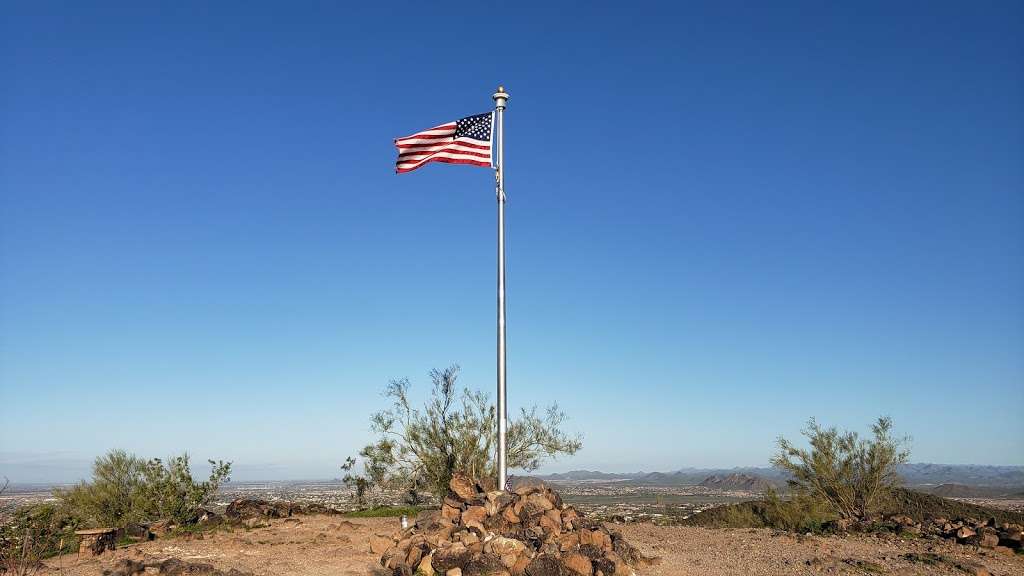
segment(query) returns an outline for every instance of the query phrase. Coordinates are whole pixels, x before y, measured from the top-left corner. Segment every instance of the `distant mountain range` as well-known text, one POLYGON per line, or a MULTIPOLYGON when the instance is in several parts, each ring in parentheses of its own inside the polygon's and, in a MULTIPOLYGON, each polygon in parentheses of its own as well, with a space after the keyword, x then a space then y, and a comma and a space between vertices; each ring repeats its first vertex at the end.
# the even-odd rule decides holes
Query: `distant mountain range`
MULTIPOLYGON (((670 472, 609 473, 598 471, 581 470, 538 476, 547 481, 559 482, 614 481, 634 485, 668 486, 683 485, 699 485, 713 477, 727 477, 745 476, 773 485, 784 485, 787 475, 778 469, 765 467, 737 467, 729 469, 701 468, 685 468, 670 472)), ((1021 489, 1024 485, 1024 466, 953 465, 924 463, 913 463, 900 466, 899 473, 908 486, 935 487, 946 484, 963 486, 1021 489)))
POLYGON ((947 465, 943 464, 916 463, 904 465, 900 469, 900 473, 906 483, 910 485, 926 485, 959 484, 974 486, 992 486, 996 487, 1017 486, 1024 486, 1024 466, 947 465))
POLYGON ((986 486, 958 484, 942 484, 937 486, 924 486, 916 488, 920 491, 947 498, 1019 498, 1024 497, 1024 486, 986 486))

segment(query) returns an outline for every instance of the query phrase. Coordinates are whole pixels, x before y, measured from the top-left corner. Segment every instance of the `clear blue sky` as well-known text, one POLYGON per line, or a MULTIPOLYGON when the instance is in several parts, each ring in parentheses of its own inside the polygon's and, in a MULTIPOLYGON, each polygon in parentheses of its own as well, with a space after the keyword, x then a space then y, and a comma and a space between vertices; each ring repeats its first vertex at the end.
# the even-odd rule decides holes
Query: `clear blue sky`
POLYGON ((396 177, 392 138, 491 108, 490 94, 500 82, 512 93, 507 115, 510 407, 559 401, 586 449, 546 469, 668 470, 686 466, 766 465, 777 434, 796 435, 808 417, 860 430, 882 413, 913 438, 913 461, 1024 464, 1024 8, 1020 2, 746 3, 507 3, 4 2, 0 19, 0 473, 22 481, 74 478, 94 455, 117 445, 150 457, 182 451, 236 462, 236 478, 334 477, 339 462, 371 439, 367 420, 389 378, 408 376, 425 392, 429 368, 460 362, 465 384, 491 391, 494 383, 495 209, 492 174, 485 168, 437 165, 396 177))

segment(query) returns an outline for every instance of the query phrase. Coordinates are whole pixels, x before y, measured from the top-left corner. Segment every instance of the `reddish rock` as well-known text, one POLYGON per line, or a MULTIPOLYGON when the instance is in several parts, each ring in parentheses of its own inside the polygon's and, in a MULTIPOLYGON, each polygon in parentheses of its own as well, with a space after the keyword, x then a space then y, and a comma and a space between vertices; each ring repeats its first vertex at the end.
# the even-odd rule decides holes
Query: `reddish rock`
POLYGON ((521 541, 516 539, 498 536, 485 543, 485 551, 491 552, 500 556, 510 554, 517 555, 521 553, 526 549, 526 545, 521 541))
POLYGON ((515 576, 521 576, 525 574, 528 566, 532 560, 525 554, 521 554, 518 558, 515 563, 511 568, 511 573, 515 576))
POLYGON ((369 539, 369 545, 371 553, 378 554, 382 554, 389 548, 394 545, 394 541, 389 537, 377 534, 374 534, 369 539))
POLYGON ((435 571, 432 564, 432 554, 428 554, 422 558, 417 568, 416 573, 425 576, 435 576, 435 571))
POLYGON ((565 506, 558 494, 540 484, 521 484, 516 492, 484 492, 482 486, 469 481, 468 476, 456 475, 450 484, 451 491, 444 499, 440 510, 420 514, 411 528, 398 532, 389 539, 379 534, 381 540, 371 546, 378 550, 386 545, 380 562, 397 576, 409 576, 410 571, 433 572, 435 576, 595 576, 633 576, 631 565, 647 565, 648 561, 619 534, 565 506))
POLYGON ((568 533, 560 536, 559 539, 559 547, 562 552, 577 549, 580 545, 580 535, 577 533, 568 533))
POLYGON ((551 510, 539 517, 538 524, 546 534, 551 534, 558 535, 561 531, 561 523, 557 513, 557 511, 551 510), (555 519, 552 519, 550 512, 554 512, 555 519))
POLYGON ((517 524, 520 522, 520 518, 514 510, 514 508, 510 506, 505 508, 502 513, 502 517, 511 524, 517 524))
POLYGON ((462 524, 467 526, 470 521, 481 523, 488 517, 486 510, 483 506, 471 506, 462 512, 461 516, 462 524))
POLYGON ((536 478, 528 477, 524 477, 522 478, 515 478, 512 484, 511 491, 520 496, 525 496, 534 492, 543 491, 547 489, 547 485, 542 481, 536 478))
POLYGON ((615 563, 609 558, 603 556, 596 559, 592 560, 594 573, 601 576, 613 576, 616 570, 615 563))
POLYGON ((535 492, 526 497, 526 502, 535 506, 544 511, 552 510, 555 506, 553 502, 543 493, 535 492))
POLYGON ((541 555, 534 559, 526 566, 525 573, 528 576, 561 576, 561 563, 554 557, 546 555, 541 555))
POLYGON ((956 535, 957 539, 966 539, 972 537, 977 533, 975 531, 967 527, 962 527, 957 530, 956 535))
POLYGON ((499 557, 493 554, 482 554, 471 560, 462 570, 464 576, 509 576, 509 571, 504 565, 499 557))
POLYGON ((411 547, 408 552, 404 563, 411 567, 414 566, 418 566, 423 556, 423 550, 419 547, 411 547))
POLYGON ((581 576, 591 576, 593 572, 592 564, 589 558, 577 552, 570 552, 562 555, 562 563, 563 567, 573 574, 581 576))
POLYGON ((985 548, 993 548, 999 545, 999 539, 997 535, 989 533, 980 533, 967 540, 970 544, 985 548))
POLYGON ((455 543, 448 547, 435 550, 432 561, 433 567, 437 571, 446 573, 453 568, 463 568, 472 558, 472 553, 463 543, 455 543))
POLYGON ((476 488, 472 480, 466 475, 456 472, 449 483, 449 487, 456 496, 463 501, 466 502, 474 499, 476 495, 476 488))
POLYGON ((451 506, 446 503, 442 505, 441 512, 441 516, 447 520, 452 522, 456 522, 460 521, 462 512, 459 508, 451 506))
POLYGON ((471 520, 465 523, 465 527, 470 530, 474 532, 481 538, 485 537, 488 533, 481 523, 473 520, 471 520))

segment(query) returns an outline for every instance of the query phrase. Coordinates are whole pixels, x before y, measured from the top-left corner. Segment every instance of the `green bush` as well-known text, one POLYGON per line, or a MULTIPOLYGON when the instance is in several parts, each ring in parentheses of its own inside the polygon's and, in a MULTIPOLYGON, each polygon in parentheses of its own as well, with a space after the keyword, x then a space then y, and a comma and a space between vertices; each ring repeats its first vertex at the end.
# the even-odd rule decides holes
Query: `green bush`
POLYGON ((719 506, 692 516, 682 523, 688 525, 719 528, 772 528, 794 532, 822 532, 827 522, 835 519, 835 515, 830 513, 816 499, 799 496, 789 499, 780 498, 773 490, 769 490, 762 500, 719 506))
POLYGON ((796 493, 791 499, 781 499, 774 490, 768 490, 765 496, 764 507, 762 514, 766 526, 793 532, 809 532, 818 533, 822 531, 826 523, 837 518, 819 499, 796 493))
POLYGON ((143 499, 146 517, 150 519, 171 519, 180 524, 190 523, 195 519, 200 509, 211 502, 221 484, 230 480, 231 463, 208 461, 212 468, 209 478, 202 482, 196 482, 191 475, 188 454, 170 458, 165 464, 159 459, 150 460, 146 465, 143 472, 144 480, 143 499))
MULTIPOLYGON (((364 495, 369 488, 396 490, 406 493, 409 504, 421 503, 420 492, 430 492, 439 498, 443 496, 454 473, 460 471, 477 481, 489 481, 496 476, 494 454, 497 441, 497 414, 486 394, 458 386, 459 366, 453 365, 447 369, 430 371, 433 387, 430 396, 421 409, 414 406, 409 397, 409 379, 392 380, 384 395, 393 401, 393 408, 375 413, 371 418, 371 429, 380 435, 378 441, 365 447, 360 453, 364 460, 364 476, 347 475, 349 484, 356 483, 357 496, 364 495)), ((540 415, 535 406, 508 420, 507 439, 507 465, 509 469, 536 470, 544 460, 564 454, 572 455, 582 447, 581 438, 568 435, 562 428, 567 416, 553 404, 540 415)), ((348 472, 355 462, 349 460, 344 467, 348 472)))
POLYGON ((54 491, 66 514, 77 519, 85 526, 123 528, 133 524, 150 522, 161 519, 170 519, 180 524, 191 522, 202 507, 210 503, 220 485, 229 480, 231 463, 209 461, 213 469, 205 482, 197 482, 192 478, 188 455, 173 456, 166 463, 160 459, 143 460, 122 450, 114 450, 94 461, 92 482, 83 482, 70 489, 54 491))
POLYGON ((146 520, 144 473, 147 462, 122 450, 113 450, 94 460, 91 483, 82 482, 69 489, 58 489, 53 492, 68 514, 77 518, 86 525, 96 527, 123 527, 146 520))
POLYGON ((346 517, 361 518, 399 517, 404 515, 414 519, 421 511, 427 509, 419 506, 380 506, 349 512, 345 514, 346 517))
POLYGON ((900 485, 896 467, 908 460, 909 451, 903 449, 904 441, 891 437, 892 419, 883 416, 872 426, 873 438, 861 439, 856 432, 846 431, 841 432, 835 428, 823 428, 812 418, 803 434, 807 437, 811 449, 798 448, 783 437, 778 438, 779 452, 772 460, 773 465, 791 474, 789 485, 798 496, 818 500, 839 517, 858 520, 867 519, 877 513, 900 485))
POLYGON ((50 503, 44 503, 21 507, 15 511, 8 522, 0 526, 0 572, 6 571, 11 574, 29 573, 43 559, 59 553, 68 553, 77 549, 78 539, 73 532, 79 528, 79 521, 65 512, 61 507, 50 503))

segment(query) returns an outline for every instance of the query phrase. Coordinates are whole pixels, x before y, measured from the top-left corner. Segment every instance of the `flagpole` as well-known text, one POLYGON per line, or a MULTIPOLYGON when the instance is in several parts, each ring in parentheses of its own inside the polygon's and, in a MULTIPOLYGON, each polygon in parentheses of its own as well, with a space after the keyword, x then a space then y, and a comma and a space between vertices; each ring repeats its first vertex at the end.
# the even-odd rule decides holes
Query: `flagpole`
POLYGON ((505 292, 505 205, 503 147, 503 115, 509 96, 502 86, 498 86, 497 92, 491 95, 495 102, 497 121, 497 154, 496 187, 498 218, 498 272, 497 291, 498 295, 497 338, 497 408, 498 430, 497 465, 497 488, 505 491, 507 478, 506 459, 507 412, 506 403, 506 315, 505 292))

